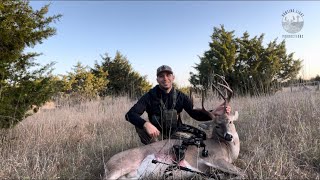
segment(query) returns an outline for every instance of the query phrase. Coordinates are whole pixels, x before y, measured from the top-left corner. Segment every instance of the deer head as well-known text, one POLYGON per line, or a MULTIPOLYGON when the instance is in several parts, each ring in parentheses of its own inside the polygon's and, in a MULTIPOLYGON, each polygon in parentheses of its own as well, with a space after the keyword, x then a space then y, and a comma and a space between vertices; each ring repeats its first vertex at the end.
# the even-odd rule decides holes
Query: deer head
MULTIPOLYGON (((223 109, 223 113, 219 115, 214 115, 213 113, 206 110, 205 109, 203 103, 204 105, 204 95, 202 95, 202 109, 205 113, 211 117, 212 121, 211 121, 198 125, 202 128, 206 130, 212 130, 212 137, 221 138, 227 141, 232 141, 233 139, 233 132, 236 132, 235 125, 234 127, 233 121, 236 121, 238 118, 238 112, 236 111, 234 115, 231 115, 227 114, 225 108, 223 109)), ((222 91, 216 85, 212 84, 212 88, 216 90, 221 97, 223 98, 224 102, 224 107, 226 107, 230 102, 233 92, 228 84, 225 80, 224 77, 217 75, 221 80, 222 78, 223 84, 217 82, 218 86, 219 86, 225 89, 225 93, 222 93, 222 91)))

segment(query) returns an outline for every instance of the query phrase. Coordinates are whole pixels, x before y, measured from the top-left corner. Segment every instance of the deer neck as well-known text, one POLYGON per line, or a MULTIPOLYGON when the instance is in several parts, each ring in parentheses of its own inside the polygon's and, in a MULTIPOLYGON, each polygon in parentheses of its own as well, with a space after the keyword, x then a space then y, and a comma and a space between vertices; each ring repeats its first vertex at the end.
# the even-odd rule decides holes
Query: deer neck
POLYGON ((232 159, 233 161, 237 159, 239 154, 240 148, 240 143, 239 138, 237 133, 236 132, 233 136, 233 141, 227 143, 231 144, 230 145, 231 149, 232 159))
MULTIPOLYGON (((213 136, 205 142, 209 146, 211 145, 209 144, 218 144, 223 145, 225 146, 227 151, 228 151, 229 156, 232 161, 236 160, 238 157, 240 149, 240 144, 239 137, 237 133, 233 133, 232 136, 233 136, 233 140, 231 141, 227 141, 223 138, 219 137, 218 135, 213 133, 213 136), (211 141, 212 143, 209 142, 211 141)), ((211 147, 207 147, 209 148, 211 147)))

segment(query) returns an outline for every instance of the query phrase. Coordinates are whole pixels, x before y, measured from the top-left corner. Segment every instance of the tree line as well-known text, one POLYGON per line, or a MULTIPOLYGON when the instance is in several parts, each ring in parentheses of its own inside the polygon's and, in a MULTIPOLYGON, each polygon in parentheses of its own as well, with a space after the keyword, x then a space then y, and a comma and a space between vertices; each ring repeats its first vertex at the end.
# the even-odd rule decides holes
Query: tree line
POLYGON ((136 71, 132 67, 128 59, 124 56, 117 50, 115 57, 111 58, 107 53, 102 57, 102 61, 99 63, 96 61, 93 68, 84 65, 79 62, 73 67, 73 71, 68 73, 67 75, 62 75, 61 80, 58 80, 59 84, 62 85, 60 91, 68 95, 81 97, 86 99, 90 99, 98 97, 113 96, 117 96, 128 95, 132 98, 138 97, 149 90, 152 86, 147 80, 147 76, 142 76, 136 71))
MULTIPOLYGON (((133 98, 140 96, 151 88, 151 84, 147 81, 147 77, 141 75, 133 69, 128 59, 118 51, 113 58, 106 53, 101 56, 101 62, 96 61, 93 67, 88 67, 79 62, 65 75, 53 75, 54 63, 50 63, 42 66, 34 60, 41 54, 34 52, 25 53, 24 49, 43 43, 43 41, 56 34, 56 29, 50 25, 60 20, 61 14, 48 16, 49 4, 37 10, 32 9, 28 1, 21 1, 1 0, 0 5, 0 128, 7 128, 12 127, 29 115, 26 113, 33 105, 40 106, 58 94, 65 96, 76 97, 91 99, 98 97, 128 95, 133 98)), ((301 60, 294 60, 293 53, 287 54, 284 41, 278 44, 275 39, 264 48, 263 43, 263 35, 250 38, 249 33, 245 32, 241 38, 236 38, 233 31, 228 31, 222 26, 214 27, 214 31, 211 37, 212 41, 209 45, 209 49, 200 58, 200 63, 195 65, 196 73, 191 73, 190 82, 193 86, 201 85, 208 86, 213 80, 210 75, 215 74, 223 75, 234 90, 241 94, 269 93, 275 90, 272 85, 295 78, 301 67, 301 60)), ((188 92, 188 87, 180 88, 183 92, 188 92)))
POLYGON ((243 33, 242 37, 235 37, 234 31, 227 31, 222 24, 220 27, 214 27, 214 31, 211 37, 212 42, 209 43, 209 49, 200 57, 200 63, 194 65, 194 67, 197 73, 190 73, 190 83, 194 86, 201 85, 208 87, 214 80, 213 74, 218 74, 224 76, 226 80, 237 94, 244 95, 248 94, 253 95, 258 95, 274 93, 281 87, 280 84, 289 80, 295 79, 299 72, 302 66, 301 64, 302 60, 293 58, 293 53, 287 53, 284 39, 278 44, 276 39, 263 46, 264 34, 251 38, 248 32, 243 33))

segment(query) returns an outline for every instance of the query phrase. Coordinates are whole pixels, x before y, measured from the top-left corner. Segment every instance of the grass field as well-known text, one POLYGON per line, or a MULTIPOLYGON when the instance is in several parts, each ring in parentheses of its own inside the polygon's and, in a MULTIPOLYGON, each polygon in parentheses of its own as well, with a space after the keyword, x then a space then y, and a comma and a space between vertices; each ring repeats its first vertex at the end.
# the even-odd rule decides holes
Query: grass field
MULTIPOLYGON (((40 112, 29 117, 14 128, 9 130, 0 130, 0 179, 100 179, 104 172, 103 164, 113 155, 120 151, 141 145, 132 125, 124 120, 124 115, 135 102, 123 97, 121 98, 113 98, 71 106, 63 105, 57 108, 40 112)), ((273 96, 255 98, 251 97, 234 98, 231 103, 232 109, 239 111, 239 121, 235 122, 241 142, 240 155, 235 164, 246 172, 249 179, 320 179, 320 94, 316 92, 296 92, 294 93, 280 93, 273 96)), ((183 116, 184 122, 188 124, 197 125, 197 121, 192 121, 184 111, 183 116)), ((214 98, 206 101, 206 106, 214 107, 220 103, 214 98)), ((200 102, 196 102, 196 107, 200 107, 200 102)))

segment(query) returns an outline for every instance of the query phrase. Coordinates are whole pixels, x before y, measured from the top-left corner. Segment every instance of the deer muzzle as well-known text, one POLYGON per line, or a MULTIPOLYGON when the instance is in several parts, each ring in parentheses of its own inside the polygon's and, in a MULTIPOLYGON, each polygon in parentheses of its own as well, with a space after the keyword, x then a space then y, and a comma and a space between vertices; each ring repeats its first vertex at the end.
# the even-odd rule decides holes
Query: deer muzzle
POLYGON ((224 139, 227 141, 232 141, 233 140, 233 136, 231 134, 227 133, 224 135, 224 139))

